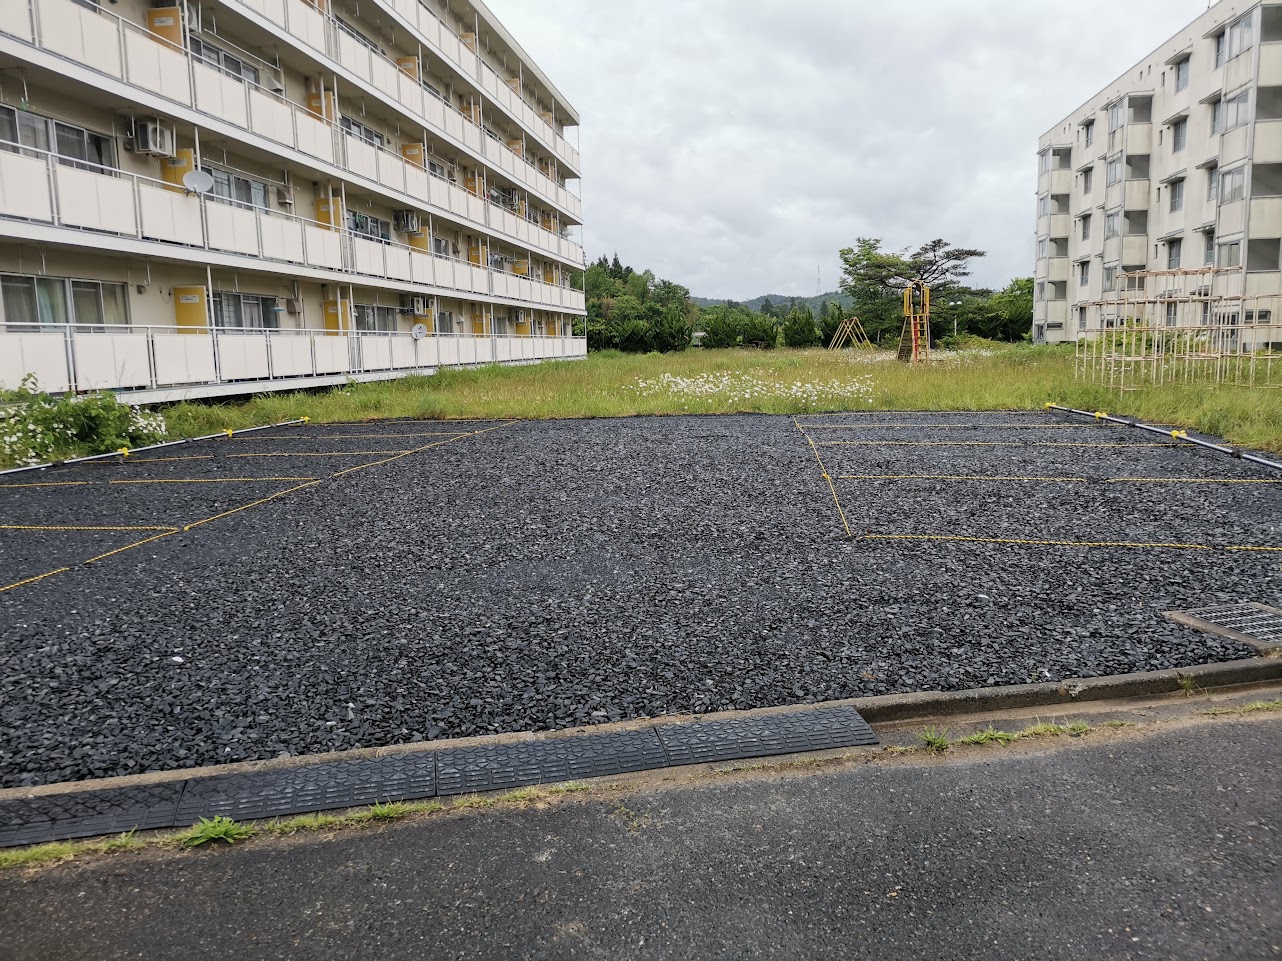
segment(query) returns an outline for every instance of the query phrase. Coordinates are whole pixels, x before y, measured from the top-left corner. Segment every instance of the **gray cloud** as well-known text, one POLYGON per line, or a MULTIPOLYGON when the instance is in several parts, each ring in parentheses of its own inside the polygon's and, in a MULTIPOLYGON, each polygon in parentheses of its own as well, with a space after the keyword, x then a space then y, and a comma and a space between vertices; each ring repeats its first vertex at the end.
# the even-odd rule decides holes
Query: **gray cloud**
POLYGON ((820 0, 801 6, 770 0, 538 0, 488 0, 491 7, 581 114, 586 247, 591 257, 617 250, 624 261, 687 285, 699 296, 746 298, 765 292, 812 295, 819 265, 825 291, 837 286, 837 251, 861 236, 881 236, 891 248, 912 246, 938 236, 990 252, 976 270, 975 281, 995 287, 1032 270, 1036 142, 1041 133, 1205 10, 1206 0, 928 0, 820 0))

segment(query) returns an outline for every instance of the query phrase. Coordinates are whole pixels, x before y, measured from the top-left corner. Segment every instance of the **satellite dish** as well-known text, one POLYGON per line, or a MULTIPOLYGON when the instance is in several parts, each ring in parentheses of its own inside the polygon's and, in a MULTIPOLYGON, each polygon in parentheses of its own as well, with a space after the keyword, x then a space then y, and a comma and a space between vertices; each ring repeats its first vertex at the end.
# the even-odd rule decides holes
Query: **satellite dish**
POLYGON ((211 190, 214 184, 214 179, 210 173, 204 170, 194 169, 183 174, 182 183, 186 190, 191 193, 203 194, 211 190))
POLYGON ((414 340, 423 340, 429 335, 428 327, 422 323, 418 323, 413 326, 411 333, 414 340))

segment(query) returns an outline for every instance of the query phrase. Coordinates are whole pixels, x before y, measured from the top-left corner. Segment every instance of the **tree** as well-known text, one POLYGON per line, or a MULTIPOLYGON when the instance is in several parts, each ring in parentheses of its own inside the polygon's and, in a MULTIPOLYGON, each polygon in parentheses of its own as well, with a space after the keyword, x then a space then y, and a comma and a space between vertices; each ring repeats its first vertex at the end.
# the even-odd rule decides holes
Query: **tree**
POLYGON ((582 328, 586 333, 589 350, 615 349, 632 352, 683 350, 690 345, 693 334, 693 320, 698 315, 686 287, 657 278, 650 270, 638 272, 622 264, 616 253, 612 260, 603 255, 582 274, 588 317, 582 328))
POLYGON ((984 251, 950 246, 946 240, 936 239, 910 253, 906 250, 895 252, 883 251, 880 238, 858 238, 855 247, 840 250, 842 266, 841 290, 854 300, 854 313, 859 316, 868 335, 875 340, 898 337, 902 326, 902 291, 913 282, 920 281, 931 286, 933 303, 938 303, 958 288, 961 279, 970 276, 970 261, 986 255, 984 251))
POLYGON ((816 326, 814 317, 809 307, 799 307, 790 312, 783 325, 783 337, 786 347, 799 348, 813 347, 820 342, 820 333, 816 326))

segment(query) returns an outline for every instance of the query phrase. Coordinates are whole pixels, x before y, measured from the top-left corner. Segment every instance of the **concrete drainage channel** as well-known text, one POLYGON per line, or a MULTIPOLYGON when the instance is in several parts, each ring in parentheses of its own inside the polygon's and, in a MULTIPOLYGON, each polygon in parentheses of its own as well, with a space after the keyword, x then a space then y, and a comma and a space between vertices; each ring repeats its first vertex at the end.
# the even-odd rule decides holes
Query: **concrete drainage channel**
POLYGON ((261 765, 258 769, 176 779, 162 775, 110 780, 111 786, 60 785, 50 789, 0 791, 0 848, 130 831, 185 826, 199 818, 221 815, 244 821, 385 802, 418 800, 701 763, 878 744, 877 738, 854 707, 834 706, 807 711, 770 712, 741 717, 655 724, 516 739, 497 737, 475 739, 474 744, 409 751, 389 751, 354 760, 333 756, 291 767, 261 765))
POLYGON ((730 712, 693 720, 666 719, 536 735, 497 735, 425 747, 407 746, 180 773, 174 772, 0 791, 0 848, 145 830, 186 827, 202 817, 224 816, 243 821, 287 816, 391 802, 428 799, 655 770, 663 768, 878 745, 880 740, 867 723, 943 717, 1022 708, 1064 708, 1077 704, 1282 680, 1282 658, 1275 656, 1189 668, 1056 683, 1032 684, 956 692, 889 695, 809 707, 730 712))

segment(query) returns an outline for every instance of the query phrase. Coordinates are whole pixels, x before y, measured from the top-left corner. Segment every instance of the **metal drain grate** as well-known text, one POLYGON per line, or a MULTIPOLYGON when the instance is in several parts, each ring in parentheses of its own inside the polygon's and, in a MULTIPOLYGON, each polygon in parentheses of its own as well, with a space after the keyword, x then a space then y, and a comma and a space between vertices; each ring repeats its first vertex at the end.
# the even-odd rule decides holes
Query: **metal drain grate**
POLYGON ((1246 643, 1266 652, 1282 650, 1282 610, 1255 603, 1247 603, 1188 611, 1166 612, 1165 616, 1171 620, 1199 630, 1205 631, 1246 643))

